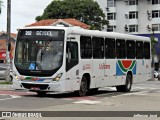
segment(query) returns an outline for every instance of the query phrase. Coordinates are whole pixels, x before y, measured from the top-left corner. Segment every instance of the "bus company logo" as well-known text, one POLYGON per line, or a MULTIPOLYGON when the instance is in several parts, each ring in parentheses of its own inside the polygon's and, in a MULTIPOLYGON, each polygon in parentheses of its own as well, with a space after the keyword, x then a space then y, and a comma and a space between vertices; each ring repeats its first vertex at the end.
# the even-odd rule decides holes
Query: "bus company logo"
POLYGON ((23 80, 27 81, 31 81, 42 82, 46 80, 42 78, 30 77, 27 77, 23 78, 23 80))
POLYGON ((103 63, 104 64, 99 64, 99 69, 110 69, 110 65, 105 64, 103 63))
POLYGON ((122 75, 126 75, 128 71, 132 71, 133 75, 136 75, 136 61, 134 60, 118 60, 116 66, 116 75, 120 75, 118 76, 122 75))
POLYGON ((83 70, 91 69, 91 65, 90 64, 87 64, 83 65, 83 70))

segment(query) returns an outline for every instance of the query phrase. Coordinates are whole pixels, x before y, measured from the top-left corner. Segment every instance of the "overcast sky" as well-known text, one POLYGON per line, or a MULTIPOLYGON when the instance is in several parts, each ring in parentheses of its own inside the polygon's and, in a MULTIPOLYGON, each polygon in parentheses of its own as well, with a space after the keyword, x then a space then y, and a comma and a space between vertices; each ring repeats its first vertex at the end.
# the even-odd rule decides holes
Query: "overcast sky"
MULTIPOLYGON (((36 16, 41 15, 42 15, 44 10, 47 6, 48 5, 54 0, 11 0, 11 31, 12 33, 16 33, 18 31, 15 29, 19 28, 24 27, 24 26, 32 23, 36 21, 35 20, 36 16)), ((4 2, 2 8, 2 12, 0 16, 0 31, 6 31, 6 26, 7 22, 6 24, 7 18, 7 0, 1 0, 4 2)))

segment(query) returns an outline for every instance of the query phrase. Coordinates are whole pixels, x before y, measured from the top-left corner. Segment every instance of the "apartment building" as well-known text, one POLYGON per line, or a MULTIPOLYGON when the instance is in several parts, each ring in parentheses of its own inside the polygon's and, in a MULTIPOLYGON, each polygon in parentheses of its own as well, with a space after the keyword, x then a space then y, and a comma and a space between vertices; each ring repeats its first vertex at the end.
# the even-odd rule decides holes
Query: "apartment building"
POLYGON ((154 36, 158 38, 160 41, 160 0, 96 0, 99 4, 100 6, 103 10, 109 22, 109 25, 104 27, 104 30, 109 31, 131 34, 135 34, 145 36, 149 36, 154 33, 154 36))

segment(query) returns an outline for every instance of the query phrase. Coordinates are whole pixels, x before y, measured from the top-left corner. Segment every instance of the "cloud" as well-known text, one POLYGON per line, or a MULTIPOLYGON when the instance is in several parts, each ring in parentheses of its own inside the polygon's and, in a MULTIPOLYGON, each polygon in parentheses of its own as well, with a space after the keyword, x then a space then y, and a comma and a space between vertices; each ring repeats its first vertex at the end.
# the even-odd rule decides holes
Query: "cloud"
MULTIPOLYGON (((36 16, 42 15, 44 10, 53 0, 15 0, 11 0, 11 32, 16 32, 16 29, 19 28, 24 27, 24 26, 32 23, 36 21, 35 20, 36 16)), ((1 15, 0 16, 0 31, 4 30, 5 32, 6 27, 7 9, 6 11, 7 7, 7 5, 6 1, 8 0, 2 0, 4 1, 4 5, 5 7, 1 9, 3 10, 1 15)))
POLYGON ((36 18, 35 17, 42 14, 44 10, 47 6, 52 0, 16 0, 16 2, 14 3, 12 3, 12 7, 13 15, 19 16, 24 18, 28 18, 32 17, 36 18), (19 5, 17 8, 17 4, 19 5))

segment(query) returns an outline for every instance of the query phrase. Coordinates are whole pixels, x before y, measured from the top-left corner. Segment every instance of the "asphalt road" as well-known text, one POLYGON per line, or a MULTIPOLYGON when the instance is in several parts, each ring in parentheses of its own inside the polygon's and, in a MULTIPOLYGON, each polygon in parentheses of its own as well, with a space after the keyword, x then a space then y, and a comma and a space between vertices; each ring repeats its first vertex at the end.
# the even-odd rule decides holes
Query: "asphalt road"
MULTIPOLYGON (((147 81, 147 82, 139 84, 134 84, 132 88, 132 91, 128 93, 124 93, 116 92, 116 88, 104 88, 95 93, 88 93, 87 96, 83 97, 76 97, 74 93, 56 94, 47 94, 46 96, 42 97, 38 97, 36 93, 34 93, 22 90, 23 91, 4 90, 0 90, 0 111, 155 111, 160 111, 160 81, 147 81)), ((91 120, 95 120, 98 119, 102 120, 109 119, 109 117, 104 117, 106 118, 100 117, 99 119, 98 115, 96 119, 95 117, 91 120)), ((54 120, 64 119, 61 115, 61 113, 58 117, 54 117, 54 120)), ((23 118, 21 118, 7 118, 7 120, 19 120, 23 118)), ((82 119, 83 115, 82 113, 82 117, 76 118, 78 120, 82 119)), ((155 113, 154 120, 158 119, 155 113)), ((96 117, 96 115, 94 112, 92 113, 88 112, 87 114, 95 114, 96 117)), ((110 118, 113 120, 119 117, 114 116, 116 117, 114 118, 110 118)), ((69 120, 70 118, 69 117, 65 118, 65 119, 69 120)), ((53 118, 45 118, 49 120, 53 118)), ((123 120, 127 119, 125 116, 123 120)), ((142 116, 141 120, 145 118, 143 117, 142 116)), ((160 112, 159 112, 159 116, 160 116, 160 112)), ((37 118, 33 118, 31 119, 35 119, 37 118)), ((65 112, 64 113, 63 115, 65 115, 65 112)), ((88 120, 87 117, 86 120, 88 120)))

